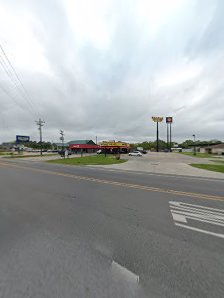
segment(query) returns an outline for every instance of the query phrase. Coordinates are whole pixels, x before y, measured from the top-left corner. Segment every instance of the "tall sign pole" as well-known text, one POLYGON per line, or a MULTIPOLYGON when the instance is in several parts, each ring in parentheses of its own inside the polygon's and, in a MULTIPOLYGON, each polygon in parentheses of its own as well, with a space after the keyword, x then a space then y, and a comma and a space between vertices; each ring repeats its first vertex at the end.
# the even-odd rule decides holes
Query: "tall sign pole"
POLYGON ((159 152, 159 122, 162 122, 163 121, 163 117, 152 117, 152 119, 155 123, 156 121, 157 126, 156 127, 157 131, 156 132, 156 151, 159 152))
POLYGON ((158 123, 160 122, 156 122, 157 124, 157 133, 156 134, 157 136, 156 141, 157 139, 156 144, 156 151, 159 152, 159 128, 158 123))
POLYGON ((170 123, 170 153, 172 150, 172 136, 171 131, 172 123, 170 123))
POLYGON ((169 123, 166 122, 167 126, 167 150, 170 151, 170 147, 169 144, 170 140, 169 135, 169 123))
POLYGON ((42 157, 42 126, 43 126, 45 122, 39 118, 38 122, 37 120, 36 123, 37 124, 40 134, 40 154, 42 157))
POLYGON ((172 139, 171 128, 173 121, 173 117, 166 117, 167 129, 167 147, 170 152, 171 152, 172 144, 172 139))

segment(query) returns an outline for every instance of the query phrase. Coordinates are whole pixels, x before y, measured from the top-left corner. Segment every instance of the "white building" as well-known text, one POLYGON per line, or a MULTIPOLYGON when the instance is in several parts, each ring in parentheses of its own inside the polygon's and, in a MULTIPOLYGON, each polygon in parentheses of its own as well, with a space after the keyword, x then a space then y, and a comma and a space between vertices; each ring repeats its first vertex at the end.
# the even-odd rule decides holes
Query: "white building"
POLYGON ((200 153, 206 153, 213 154, 224 155, 224 144, 219 144, 215 145, 211 145, 206 147, 201 147, 200 149, 200 153))

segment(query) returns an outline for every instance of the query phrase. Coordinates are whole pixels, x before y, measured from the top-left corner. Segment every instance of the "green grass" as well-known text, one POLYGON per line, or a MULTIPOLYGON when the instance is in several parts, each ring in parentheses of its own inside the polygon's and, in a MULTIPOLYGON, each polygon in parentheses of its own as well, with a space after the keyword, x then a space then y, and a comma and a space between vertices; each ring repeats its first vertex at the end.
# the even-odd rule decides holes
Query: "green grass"
POLYGON ((189 164, 193 167, 206 170, 218 172, 224 173, 224 165, 220 164, 216 165, 210 164, 189 164))
POLYGON ((182 154, 194 157, 203 158, 213 158, 215 155, 210 154, 206 153, 196 153, 196 155, 193 154, 195 153, 189 152, 179 152, 179 154, 182 154))
POLYGON ((46 162, 53 163, 61 164, 74 165, 102 165, 117 164, 126 162, 128 160, 124 160, 122 159, 118 160, 113 156, 106 156, 106 157, 103 155, 98 155, 94 156, 76 157, 72 157, 65 159, 63 158, 55 160, 50 160, 46 162))
POLYGON ((10 152, 0 152, 0 155, 10 155, 10 152))
POLYGON ((220 159, 216 160, 209 160, 216 163, 224 163, 224 159, 222 160, 218 160, 220 159))
MULTIPOLYGON (((41 156, 40 154, 36 155, 20 155, 16 154, 15 156, 15 154, 11 154, 10 157, 8 156, 4 158, 30 158, 35 157, 33 158, 38 157, 39 157, 41 156)), ((55 153, 55 154, 53 153, 51 154, 43 154, 42 156, 54 156, 59 154, 55 153)))

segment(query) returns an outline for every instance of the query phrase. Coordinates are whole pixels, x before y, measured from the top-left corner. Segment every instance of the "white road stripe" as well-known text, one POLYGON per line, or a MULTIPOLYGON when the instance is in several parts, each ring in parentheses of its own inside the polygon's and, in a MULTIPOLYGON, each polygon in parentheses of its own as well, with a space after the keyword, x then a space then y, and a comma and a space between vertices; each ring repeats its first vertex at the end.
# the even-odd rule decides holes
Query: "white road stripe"
POLYGON ((139 281, 139 276, 129 270, 125 267, 121 265, 113 260, 111 265, 112 269, 116 274, 116 275, 119 274, 125 278, 126 279, 130 281, 133 281, 138 283, 139 281))
POLYGON ((172 212, 173 220, 175 221, 187 223, 187 221, 185 217, 185 216, 177 214, 172 212))
MULTIPOLYGON (((211 224, 220 226, 224 227, 224 225, 219 223, 213 222, 215 221, 211 221, 204 219, 196 218, 188 216, 187 215, 187 219, 197 220, 197 221, 211 224)), ((185 222, 187 223, 186 216, 185 219, 186 221, 185 222)), ((181 222, 184 222, 182 219, 181 222)))
POLYGON ((202 214, 201 213, 210 215, 219 216, 222 218, 224 217, 224 213, 213 211, 204 210, 200 208, 201 209, 189 207, 183 207, 171 206, 171 208, 174 208, 172 209, 179 211, 177 210, 193 211, 197 211, 198 214, 202 214))
POLYGON ((184 207, 185 205, 186 207, 191 206, 193 207, 205 209, 212 210, 220 212, 224 214, 224 210, 219 209, 215 208, 207 207, 204 206, 191 204, 185 203, 175 201, 171 201, 169 202, 170 204, 171 205, 184 207))
POLYGON ((224 240, 224 234, 216 233, 201 229, 196 228, 191 226, 183 225, 185 224, 175 223, 175 225, 180 227, 192 230, 206 234, 207 234, 221 238, 223 238, 224 240))
POLYGON ((215 208, 206 207, 199 205, 190 204, 179 202, 173 201, 168 202, 170 203, 171 212, 175 225, 181 227, 203 233, 219 237, 220 238, 224 238, 224 234, 212 232, 207 230, 201 229, 187 225, 188 221, 186 220, 191 220, 213 225, 224 227, 224 210, 219 209, 215 208))
POLYGON ((199 220, 204 221, 202 220, 208 221, 215 224, 219 224, 220 226, 224 226, 224 220, 217 219, 209 216, 206 213, 206 215, 194 213, 171 210, 172 215, 175 214, 184 216, 186 218, 197 220, 199 220))

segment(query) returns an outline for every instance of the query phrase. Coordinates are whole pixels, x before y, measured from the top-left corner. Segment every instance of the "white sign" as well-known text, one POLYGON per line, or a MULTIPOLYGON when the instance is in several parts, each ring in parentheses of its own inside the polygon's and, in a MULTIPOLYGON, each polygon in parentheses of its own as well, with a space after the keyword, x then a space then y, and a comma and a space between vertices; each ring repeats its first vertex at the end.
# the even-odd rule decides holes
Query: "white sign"
POLYGON ((197 228, 189 225, 188 222, 189 219, 197 222, 202 222, 208 224, 219 226, 224 228, 224 210, 220 209, 212 208, 199 205, 188 204, 183 202, 169 201, 171 213, 175 224, 175 225, 180 227, 199 232, 222 238, 224 239, 224 234, 212 232, 212 231, 197 228))

